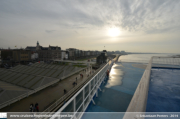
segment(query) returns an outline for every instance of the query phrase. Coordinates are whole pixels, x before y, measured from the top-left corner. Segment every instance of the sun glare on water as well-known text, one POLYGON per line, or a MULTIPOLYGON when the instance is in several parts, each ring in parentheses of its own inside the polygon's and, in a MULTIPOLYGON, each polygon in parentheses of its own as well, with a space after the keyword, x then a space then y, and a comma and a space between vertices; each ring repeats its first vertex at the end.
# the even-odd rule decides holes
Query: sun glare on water
POLYGON ((117 28, 110 28, 108 31, 108 35, 112 37, 115 37, 119 35, 120 33, 119 29, 117 28))

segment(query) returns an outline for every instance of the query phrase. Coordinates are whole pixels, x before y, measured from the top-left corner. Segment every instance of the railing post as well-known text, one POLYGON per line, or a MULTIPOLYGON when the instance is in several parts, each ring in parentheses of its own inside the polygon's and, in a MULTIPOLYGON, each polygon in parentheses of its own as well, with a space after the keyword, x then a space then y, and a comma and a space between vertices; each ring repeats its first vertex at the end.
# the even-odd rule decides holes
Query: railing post
POLYGON ((100 75, 101 71, 98 75, 98 80, 100 80, 101 74, 100 75))
POLYGON ((76 112, 76 98, 74 98, 73 103, 73 112, 76 112))
POLYGON ((96 96, 97 98, 98 96, 98 89, 97 87, 96 96))
POLYGON ((96 78, 94 78, 93 80, 93 84, 95 87, 95 82, 96 78))
POLYGON ((89 83, 89 100, 90 102, 91 94, 91 83, 89 83))
POLYGON ((98 76, 98 80, 99 80, 101 72, 99 72, 98 76))
POLYGON ((85 99, 84 101, 85 97, 85 89, 83 89, 83 113, 85 111, 84 108, 85 108, 84 105, 85 99))

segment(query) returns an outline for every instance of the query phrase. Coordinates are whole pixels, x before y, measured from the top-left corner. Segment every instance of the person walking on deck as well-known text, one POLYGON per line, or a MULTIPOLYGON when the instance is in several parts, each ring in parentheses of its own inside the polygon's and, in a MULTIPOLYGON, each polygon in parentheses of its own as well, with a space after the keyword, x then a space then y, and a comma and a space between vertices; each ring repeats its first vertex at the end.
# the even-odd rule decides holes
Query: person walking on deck
POLYGON ((66 94, 66 90, 64 88, 64 94, 66 94))
POLYGON ((74 81, 73 83, 73 87, 75 87, 76 83, 74 81))
POLYGON ((36 108, 37 107, 33 106, 33 112, 36 112, 36 108))
POLYGON ((30 112, 33 112, 33 104, 34 103, 30 104, 30 112))
POLYGON ((109 76, 109 70, 107 70, 106 75, 108 79, 109 76))
POLYGON ((39 104, 37 103, 35 104, 36 112, 39 112, 39 104))
POLYGON ((36 112, 39 112, 39 108, 38 103, 35 104, 36 112))

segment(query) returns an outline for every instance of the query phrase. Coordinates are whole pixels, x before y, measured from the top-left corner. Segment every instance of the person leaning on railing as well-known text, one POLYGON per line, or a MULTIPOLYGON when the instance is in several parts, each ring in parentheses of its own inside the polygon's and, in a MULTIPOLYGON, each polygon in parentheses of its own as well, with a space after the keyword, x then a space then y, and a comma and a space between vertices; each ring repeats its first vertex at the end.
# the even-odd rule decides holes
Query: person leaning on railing
POLYGON ((106 75, 108 78, 109 76, 109 70, 107 70, 106 75))

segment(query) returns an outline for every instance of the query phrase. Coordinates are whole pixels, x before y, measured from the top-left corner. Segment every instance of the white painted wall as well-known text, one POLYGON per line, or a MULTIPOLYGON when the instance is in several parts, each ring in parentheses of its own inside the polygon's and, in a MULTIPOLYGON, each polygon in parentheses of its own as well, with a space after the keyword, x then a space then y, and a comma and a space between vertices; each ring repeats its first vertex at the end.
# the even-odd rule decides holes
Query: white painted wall
POLYGON ((61 52, 61 59, 62 61, 65 57, 66 53, 65 52, 61 52))
POLYGON ((31 54, 31 59, 34 60, 38 58, 38 53, 35 53, 31 54))

